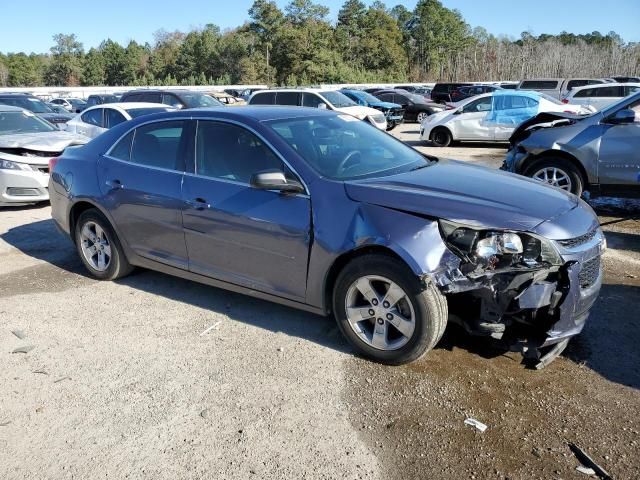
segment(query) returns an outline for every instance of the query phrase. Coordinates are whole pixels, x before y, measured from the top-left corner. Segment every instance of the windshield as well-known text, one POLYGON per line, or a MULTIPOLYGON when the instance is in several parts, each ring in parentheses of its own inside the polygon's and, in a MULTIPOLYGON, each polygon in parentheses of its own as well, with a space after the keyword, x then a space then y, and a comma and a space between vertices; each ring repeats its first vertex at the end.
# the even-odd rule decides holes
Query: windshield
POLYGON ((356 106, 357 104, 352 100, 345 95, 337 91, 323 91, 318 93, 336 108, 343 108, 347 107, 356 106))
POLYGON ((424 104, 422 103, 427 103, 424 97, 423 96, 412 93, 405 93, 404 95, 408 97, 413 103, 424 104))
POLYGON ((350 93, 357 98, 366 102, 369 104, 379 103, 382 101, 368 92, 360 91, 352 91, 350 93))
POLYGON ((67 100, 75 107, 80 106, 85 106, 87 102, 81 99, 80 99, 71 98, 67 100))
POLYGON ((4 98, 0 100, 0 104, 3 104, 23 108, 32 112, 37 113, 53 113, 50 107, 41 100, 37 98, 27 97, 19 97, 17 96, 13 98, 4 98))
POLYGON ((208 95, 199 93, 180 93, 180 97, 183 102, 190 108, 207 107, 219 107, 224 105, 217 100, 208 95))
POLYGON ((266 123, 295 150, 315 170, 322 176, 336 180, 347 180, 372 177, 382 177, 405 172, 430 165, 431 161, 393 137, 362 121, 348 115, 336 115, 273 120, 266 123))
POLYGON ((148 107, 146 108, 141 108, 127 109, 127 113, 130 115, 132 119, 142 116, 154 113, 174 111, 174 108, 166 107, 148 107))
POLYGON ((26 133, 33 133, 58 131, 54 126, 30 113, 20 112, 0 112, 0 135, 26 133))

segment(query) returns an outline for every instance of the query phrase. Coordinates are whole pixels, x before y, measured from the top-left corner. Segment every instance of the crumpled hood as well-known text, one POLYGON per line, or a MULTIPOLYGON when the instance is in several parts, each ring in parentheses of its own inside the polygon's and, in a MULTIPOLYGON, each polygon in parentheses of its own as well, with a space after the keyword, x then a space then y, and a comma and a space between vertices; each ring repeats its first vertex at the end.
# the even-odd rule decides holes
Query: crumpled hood
POLYGON ((510 144, 513 145, 523 140, 529 136, 531 132, 537 128, 551 128, 564 126, 574 124, 575 122, 588 117, 583 115, 565 112, 542 112, 523 122, 514 130, 509 140, 510 144))
POLYGON ((387 177, 349 181, 345 182, 346 193, 353 200, 423 215, 433 218, 445 219, 472 226, 500 229, 534 231, 535 227, 548 220, 558 218, 578 205, 578 197, 527 178, 505 172, 474 166, 451 160, 440 160, 431 166, 414 171, 387 177))
POLYGON ((380 111, 373 108, 361 106, 350 106, 352 107, 336 108, 336 111, 340 112, 345 113, 358 118, 363 119, 369 116, 380 115, 381 113, 380 111))
POLYGON ((0 135, 0 148, 22 148, 30 150, 45 152, 62 152, 67 146, 74 145, 81 145, 90 141, 89 137, 64 131, 15 134, 0 135))
POLYGON ((369 103, 369 106, 373 108, 377 107, 387 109, 401 109, 402 107, 401 105, 389 102, 385 102, 382 101, 378 102, 373 103, 373 102, 369 103))

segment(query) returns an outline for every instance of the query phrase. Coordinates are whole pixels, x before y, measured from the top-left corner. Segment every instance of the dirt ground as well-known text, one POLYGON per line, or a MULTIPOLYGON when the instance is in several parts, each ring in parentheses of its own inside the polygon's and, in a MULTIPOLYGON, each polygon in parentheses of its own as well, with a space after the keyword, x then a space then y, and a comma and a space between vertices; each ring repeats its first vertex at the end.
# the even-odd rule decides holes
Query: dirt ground
MULTIPOLYGON (((563 355, 543 371, 524 370, 518 354, 502 352, 451 327, 438 347, 415 365, 391 368, 357 358, 342 339, 331 320, 145 270, 112 284, 87 278, 71 244, 54 230, 48 206, 0 209, 0 479, 124 478, 171 479, 321 478, 330 479, 588 479, 575 469, 579 464, 566 444, 575 442, 616 479, 635 479, 640 469, 640 201, 593 200, 610 245, 605 255, 605 285, 583 334, 572 341, 563 355), (463 423, 470 416, 488 425, 484 434, 463 423), (21 347, 34 347, 26 353, 10 353, 21 347)), ((506 150, 486 145, 438 149, 417 143, 417 126, 408 124, 393 133, 428 153, 498 167, 506 150)))

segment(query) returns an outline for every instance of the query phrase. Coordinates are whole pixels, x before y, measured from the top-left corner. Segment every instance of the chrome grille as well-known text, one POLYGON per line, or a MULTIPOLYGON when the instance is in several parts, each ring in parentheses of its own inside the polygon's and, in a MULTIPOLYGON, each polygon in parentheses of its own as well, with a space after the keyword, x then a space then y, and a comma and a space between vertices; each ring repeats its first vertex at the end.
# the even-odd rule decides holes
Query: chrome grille
POLYGON ((593 285, 596 281, 599 275, 600 269, 600 256, 596 256, 582 264, 582 268, 579 274, 579 282, 581 288, 587 288, 593 285))
POLYGON ((563 240, 558 240, 558 243, 564 247, 571 249, 586 243, 593 239, 597 233, 598 229, 597 227, 587 233, 583 235, 574 238, 563 240))

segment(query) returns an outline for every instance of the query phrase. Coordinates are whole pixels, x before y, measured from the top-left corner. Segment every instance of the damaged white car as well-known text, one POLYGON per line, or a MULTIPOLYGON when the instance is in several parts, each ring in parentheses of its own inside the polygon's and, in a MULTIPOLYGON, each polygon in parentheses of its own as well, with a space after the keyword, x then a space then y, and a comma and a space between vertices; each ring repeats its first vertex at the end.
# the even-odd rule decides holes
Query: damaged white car
POLYGON ((48 186, 49 176, 49 160, 58 156, 69 146, 86 144, 90 139, 86 137, 59 130, 48 122, 38 117, 29 111, 16 107, 0 105, 0 206, 20 206, 49 200, 48 186))

